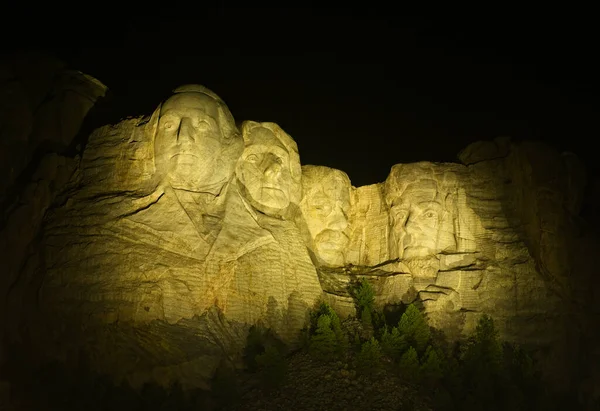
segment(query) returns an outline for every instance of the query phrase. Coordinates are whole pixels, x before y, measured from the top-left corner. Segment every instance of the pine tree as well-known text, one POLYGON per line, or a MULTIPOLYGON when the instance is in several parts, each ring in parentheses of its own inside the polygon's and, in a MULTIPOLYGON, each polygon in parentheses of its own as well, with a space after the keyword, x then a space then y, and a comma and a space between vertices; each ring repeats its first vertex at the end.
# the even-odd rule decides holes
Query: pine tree
POLYGON ((340 319, 333 309, 330 308, 330 311, 328 315, 331 321, 331 327, 335 335, 337 346, 337 354, 341 355, 345 353, 349 347, 349 343, 347 335, 342 328, 340 319))
POLYGON ((496 395, 504 395, 500 393, 500 385, 502 358, 502 347, 492 318, 484 314, 479 320, 474 334, 463 353, 462 356, 464 382, 466 391, 468 393, 464 407, 468 409, 476 409, 483 404, 498 403, 496 395))
POLYGON ((374 372, 381 367, 381 362, 382 354, 380 346, 378 341, 373 337, 368 341, 362 344, 361 350, 357 358, 359 367, 362 371, 369 374, 374 372))
POLYGON ((419 363, 417 351, 411 346, 401 357, 399 363, 399 369, 402 376, 407 379, 415 381, 419 381, 419 363))
POLYGON ((322 355, 318 353, 323 349, 328 353, 331 349, 335 358, 342 356, 349 349, 349 342, 348 337, 342 328, 341 322, 336 312, 325 302, 320 302, 316 309, 310 312, 310 321, 306 336, 308 343, 308 347, 309 351, 318 356, 322 355), (334 337, 332 342, 331 333, 333 332, 334 337), (323 317, 329 318, 327 321, 323 317), (325 348, 331 346, 332 348, 325 348), (321 323, 319 326, 319 320, 321 323))
POLYGON ((372 327, 372 317, 370 308, 365 307, 362 309, 361 318, 361 323, 366 327, 372 327))
POLYGON ((318 319, 315 333, 311 338, 309 348, 310 352, 319 358, 325 361, 334 359, 339 353, 339 344, 338 346, 336 335, 331 326, 331 317, 323 313, 318 319))
POLYGON ((493 319, 485 313, 479 320, 476 327, 474 339, 468 350, 475 361, 483 365, 489 370, 493 372, 499 372, 502 363, 503 351, 493 319))
POLYGON ((404 335, 408 342, 420 353, 422 353, 428 345, 431 335, 429 327, 424 317, 415 305, 410 304, 402 316, 398 325, 399 330, 401 335, 404 335))
POLYGON ((439 352, 430 345, 425 352, 421 362, 420 370, 420 374, 423 380, 428 383, 433 384, 442 379, 443 375, 443 369, 441 356, 439 352))
POLYGON ((387 329, 387 325, 385 316, 382 311, 375 310, 371 312, 372 325, 376 334, 376 339, 379 335, 379 338, 383 332, 387 329))
POLYGON ((335 312, 328 303, 324 302, 325 301, 320 301, 315 309, 311 310, 309 316, 310 314, 310 323, 309 330, 311 335, 315 334, 317 327, 318 319, 323 315, 329 316, 330 318, 337 317, 335 312))
POLYGON ((409 347, 408 343, 405 336, 401 335, 398 327, 392 327, 391 332, 386 328, 381 338, 381 345, 383 353, 390 358, 396 361, 399 361, 402 355, 409 347))
POLYGON ((287 364, 281 352, 273 345, 269 345, 262 354, 257 355, 256 360, 260 374, 261 381, 264 387, 268 389, 275 388, 283 383, 287 374, 287 364))
POLYGON ((362 318, 363 310, 369 310, 369 315, 373 312, 375 297, 375 293, 373 288, 366 278, 362 278, 354 288, 352 291, 353 296, 356 302, 359 317, 362 318))

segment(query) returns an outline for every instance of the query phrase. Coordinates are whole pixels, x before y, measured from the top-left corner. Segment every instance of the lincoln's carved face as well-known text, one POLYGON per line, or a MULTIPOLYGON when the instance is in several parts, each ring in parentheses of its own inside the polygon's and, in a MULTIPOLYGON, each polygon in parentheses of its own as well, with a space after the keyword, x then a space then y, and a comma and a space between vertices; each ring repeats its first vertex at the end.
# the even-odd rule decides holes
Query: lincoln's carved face
POLYGON ((453 206, 448 193, 444 193, 440 189, 438 180, 425 165, 413 164, 405 172, 401 166, 394 168, 386 181, 386 200, 390 208, 390 222, 392 231, 390 238, 390 251, 392 255, 397 255, 415 276, 432 277, 436 275, 439 268, 439 254, 456 248, 456 240, 454 235, 453 206))
POLYGON ((268 215, 281 215, 286 210, 293 198, 298 196, 300 189, 298 177, 293 175, 299 173, 293 169, 300 169, 299 158, 292 148, 281 140, 287 138, 292 141, 282 130, 262 126, 258 123, 250 122, 244 126, 244 138, 246 146, 238 165, 236 173, 239 181, 241 190, 247 200, 259 211, 268 215))
POLYGON ((235 163, 243 147, 243 142, 236 130, 235 124, 227 109, 222 107, 215 98, 200 92, 182 92, 172 96, 161 105, 155 140, 155 152, 157 168, 166 174, 167 180, 173 188, 197 192, 209 192, 217 195, 233 173, 235 163))
POLYGON ((313 241, 314 248, 313 252, 325 264, 331 266, 343 266, 345 258, 345 250, 349 240, 347 233, 351 186, 348 176, 341 171, 321 166, 303 166, 303 198, 301 204, 301 208, 308 230, 313 241))
POLYGON ((439 195, 434 180, 424 180, 408 186, 402 195, 393 201, 390 210, 393 229, 397 243, 399 258, 408 259, 415 257, 424 257, 435 254, 441 251, 438 246, 438 240, 442 214, 444 210, 442 200, 439 195))

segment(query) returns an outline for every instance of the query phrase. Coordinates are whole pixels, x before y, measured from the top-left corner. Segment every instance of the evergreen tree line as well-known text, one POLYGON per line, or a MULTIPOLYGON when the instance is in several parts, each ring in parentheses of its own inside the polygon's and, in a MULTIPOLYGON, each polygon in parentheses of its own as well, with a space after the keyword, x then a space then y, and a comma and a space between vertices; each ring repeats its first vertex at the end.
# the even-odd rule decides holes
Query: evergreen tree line
MULTIPOLYGON (((401 316, 391 319, 376 308, 374 290, 368 281, 364 279, 353 283, 351 290, 356 306, 356 316, 342 321, 327 303, 321 302, 310 311, 308 323, 301 333, 301 349, 317 363, 343 363, 344 367, 362 376, 361 384, 376 384, 391 373, 432 401, 431 408, 437 410, 537 410, 576 409, 577 403, 559 403, 545 390, 530 354, 519 346, 501 342, 492 317, 482 314, 473 334, 463 342, 449 343, 437 332, 429 327, 426 318, 414 303, 406 306, 401 316)), ((241 380, 248 380, 248 375, 266 393, 279 389, 287 382, 290 371, 288 361, 295 352, 281 342, 270 329, 257 325, 250 328, 243 356, 246 369, 242 374, 227 363, 217 368, 209 390, 184 391, 178 383, 167 389, 151 383, 146 384, 140 392, 124 384, 115 386, 109 378, 85 371, 69 373, 59 364, 50 364, 33 375, 23 376, 23 398, 31 398, 30 393, 36 393, 32 404, 44 404, 44 409, 128 410, 207 409, 239 408, 242 395, 241 380)))
MULTIPOLYGON (((558 407, 544 388, 531 355, 517 345, 501 342, 492 317, 485 314, 481 316, 474 332, 466 341, 451 344, 429 327, 425 317, 415 304, 408 305, 397 322, 391 324, 382 312, 375 309, 375 293, 369 282, 364 279, 355 283, 351 290, 356 306, 355 326, 348 326, 352 321, 341 321, 337 314, 327 303, 322 302, 310 312, 310 322, 303 331, 303 348, 318 361, 327 362, 341 361, 351 364, 356 371, 372 378, 382 372, 393 372, 407 384, 414 386, 433 401, 432 408, 438 410, 549 410, 558 407)), ((271 342, 266 344, 254 356, 251 366, 260 375, 267 389, 275 389, 286 381, 285 351, 271 342)), ((257 337, 250 338, 256 348, 257 337)))

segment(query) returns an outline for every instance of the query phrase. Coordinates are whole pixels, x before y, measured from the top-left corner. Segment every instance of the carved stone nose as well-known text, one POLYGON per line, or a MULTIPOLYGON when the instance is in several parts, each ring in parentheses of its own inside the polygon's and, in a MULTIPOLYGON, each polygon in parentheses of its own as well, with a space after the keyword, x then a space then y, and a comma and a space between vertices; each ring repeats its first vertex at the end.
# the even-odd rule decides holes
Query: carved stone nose
POLYGON ((177 135, 178 142, 182 143, 183 142, 195 142, 195 131, 190 118, 185 117, 181 119, 179 129, 177 135))
POLYGON ((281 173, 281 168, 282 168, 280 164, 272 160, 272 159, 268 157, 264 160, 268 162, 271 163, 267 165, 264 173, 267 177, 271 179, 275 179, 278 178, 281 173))
POLYGON ((404 248, 405 248, 411 245, 411 243, 413 240, 413 236, 407 233, 405 233, 402 237, 402 244, 404 248))
POLYGON ((330 229, 338 231, 342 231, 346 229, 348 225, 347 219, 341 207, 337 206, 333 208, 333 210, 328 218, 328 222, 327 227, 330 229))

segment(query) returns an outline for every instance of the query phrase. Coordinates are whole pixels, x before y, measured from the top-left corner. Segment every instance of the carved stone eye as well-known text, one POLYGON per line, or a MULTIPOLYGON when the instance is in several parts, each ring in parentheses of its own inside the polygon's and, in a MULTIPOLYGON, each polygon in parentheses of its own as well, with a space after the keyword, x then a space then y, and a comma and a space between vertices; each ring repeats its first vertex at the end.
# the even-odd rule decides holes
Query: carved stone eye
POLYGON ((431 210, 427 210, 423 215, 424 217, 428 219, 432 219, 437 217, 437 213, 435 211, 431 210))
POLYGON ((405 221, 408 216, 408 211, 404 209, 400 209, 398 210, 393 210, 393 217, 394 221, 399 222, 405 221))
POLYGON ((319 214, 325 216, 329 215, 331 212, 331 206, 327 204, 320 204, 319 206, 318 204, 315 208, 318 213, 319 214))
POLYGON ((250 162, 251 163, 257 163, 259 160, 258 156, 255 154, 251 154, 246 157, 246 161, 250 162))
POLYGON ((175 126, 174 122, 172 121, 168 121, 163 124, 163 128, 166 130, 172 130, 175 126))
POLYGON ((202 130, 212 130, 213 128, 212 124, 206 121, 195 121, 194 127, 197 129, 202 130))

